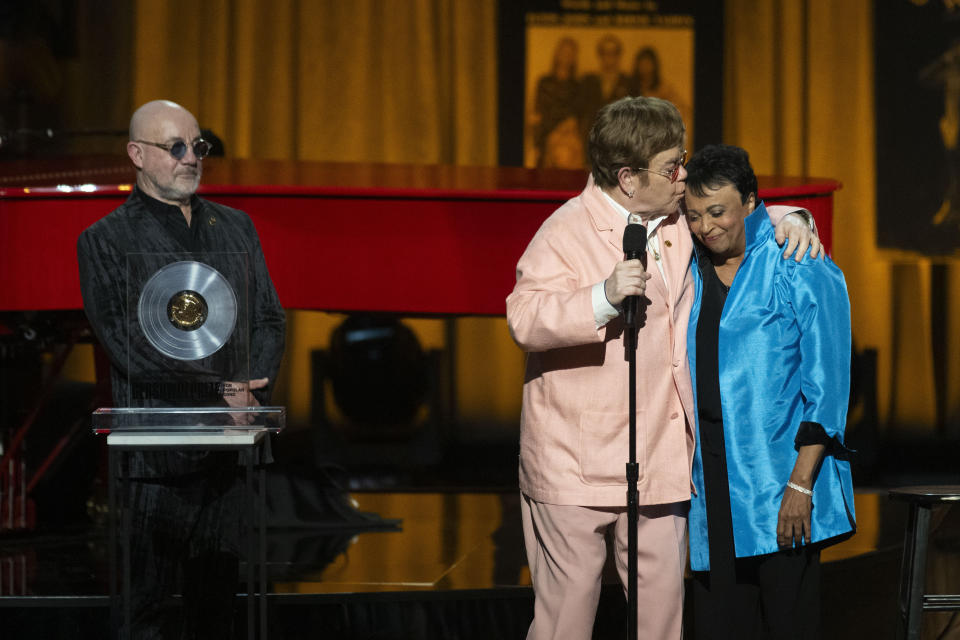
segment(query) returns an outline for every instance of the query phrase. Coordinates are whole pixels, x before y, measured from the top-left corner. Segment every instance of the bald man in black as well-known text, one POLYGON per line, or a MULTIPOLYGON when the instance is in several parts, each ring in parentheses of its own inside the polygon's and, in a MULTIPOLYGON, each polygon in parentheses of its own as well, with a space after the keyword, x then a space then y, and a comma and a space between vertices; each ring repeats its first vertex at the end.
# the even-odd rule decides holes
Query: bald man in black
MULTIPOLYGON (((196 193, 202 174, 202 159, 209 150, 193 114, 171 101, 152 101, 140 107, 131 118, 127 152, 137 171, 136 186, 126 202, 83 232, 78 242, 78 259, 84 307, 97 338, 110 358, 114 406, 181 406, 200 405, 243 406, 267 403, 283 355, 285 315, 269 276, 255 227, 243 212, 199 198, 196 193), (144 372, 157 371, 157 351, 144 341, 128 340, 128 254, 190 254, 198 256, 217 254, 247 255, 239 263, 246 273, 224 273, 228 280, 247 280, 248 316, 241 325, 249 327, 249 380, 218 379, 215 358, 224 358, 223 353, 180 363, 166 374, 168 383, 150 387, 155 393, 147 393, 135 383, 144 372), (177 393, 191 385, 176 385, 176 381, 203 380, 214 397, 200 398, 177 393)), ((130 474, 143 479, 133 485, 133 627, 130 638, 232 638, 233 602, 237 584, 237 533, 241 526, 236 453, 155 452, 132 455, 130 474), (183 610, 168 605, 164 598, 172 593, 183 593, 183 610)))

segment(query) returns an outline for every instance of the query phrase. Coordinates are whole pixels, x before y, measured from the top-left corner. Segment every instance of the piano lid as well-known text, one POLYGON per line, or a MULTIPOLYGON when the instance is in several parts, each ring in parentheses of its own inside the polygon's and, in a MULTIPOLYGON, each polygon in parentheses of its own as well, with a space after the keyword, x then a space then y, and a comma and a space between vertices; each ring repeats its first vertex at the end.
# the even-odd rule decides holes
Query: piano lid
MULTIPOLYGON (((439 165, 316 162, 287 160, 254 160, 211 157, 204 160, 201 193, 293 193, 374 192, 378 193, 424 191, 436 194, 447 192, 484 197, 554 197, 560 194, 568 197, 582 190, 587 174, 585 170, 545 170, 514 167, 474 167, 439 165)), ((73 156, 0 162, 0 197, 22 195, 22 187, 33 187, 31 193, 46 194, 44 187, 68 186, 79 192, 82 185, 94 185, 87 193, 134 183, 136 171, 127 158, 114 156, 73 156)), ((832 179, 779 176, 759 176, 760 189, 766 197, 809 195, 825 195, 839 189, 840 183, 832 179)))
MULTIPOLYGON (((427 192, 434 195, 455 194, 461 197, 553 198, 559 195, 567 197, 582 190, 587 175, 585 170, 540 170, 515 167, 474 167, 356 163, 335 163, 281 160, 257 160, 208 158, 203 161, 203 178, 199 193, 204 194, 247 193, 353 194, 364 193, 410 195, 427 192)), ((65 191, 103 194, 133 183, 136 177, 135 170, 127 159, 108 156, 78 156, 69 158, 36 159, 0 162, 0 197, 56 195, 65 191)))

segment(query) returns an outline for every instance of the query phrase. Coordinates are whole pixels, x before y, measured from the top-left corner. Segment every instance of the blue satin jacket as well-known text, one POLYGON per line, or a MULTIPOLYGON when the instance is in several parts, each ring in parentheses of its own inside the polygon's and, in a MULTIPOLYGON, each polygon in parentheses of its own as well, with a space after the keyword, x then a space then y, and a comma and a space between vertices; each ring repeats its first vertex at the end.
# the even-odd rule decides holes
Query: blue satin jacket
MULTIPOLYGON (((763 203, 745 220, 746 251, 726 300, 719 327, 720 393, 736 557, 745 557, 777 552, 776 528, 781 500, 797 456, 795 437, 802 421, 819 423, 831 439, 813 487, 812 538, 813 543, 851 532, 855 526, 853 491, 849 462, 831 455, 842 448, 849 394, 851 335, 849 302, 843 273, 830 259, 783 260, 763 203)), ((688 518, 692 570, 709 570, 709 558, 704 483, 698 424, 692 476, 695 489, 688 518)), ((688 334, 688 358, 696 390, 696 331, 703 286, 696 255, 691 267, 696 284, 688 334)))

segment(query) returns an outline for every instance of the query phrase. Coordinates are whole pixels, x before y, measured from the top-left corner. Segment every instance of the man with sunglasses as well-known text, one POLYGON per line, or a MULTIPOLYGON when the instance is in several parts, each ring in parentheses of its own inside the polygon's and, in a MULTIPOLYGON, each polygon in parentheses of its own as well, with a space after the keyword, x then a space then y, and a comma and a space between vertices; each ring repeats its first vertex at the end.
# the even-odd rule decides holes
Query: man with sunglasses
MULTIPOLYGON (((136 170, 136 186, 125 203, 84 231, 78 241, 78 259, 84 307, 94 332, 110 359, 113 402, 116 407, 134 406, 139 391, 131 389, 127 378, 150 369, 157 352, 150 349, 139 350, 127 345, 127 254, 245 254, 248 305, 250 380, 222 381, 211 386, 217 396, 199 403, 238 406, 267 404, 283 353, 285 316, 267 269, 257 234, 249 217, 240 211, 197 197, 196 193, 202 174, 202 162, 212 146, 201 138, 198 122, 190 112, 173 102, 159 100, 144 104, 132 115, 126 151, 136 170)), ((132 565, 133 585, 131 638, 225 638, 232 637, 233 608, 238 576, 237 532, 240 528, 241 505, 237 482, 237 454, 231 453, 150 452, 131 455, 129 475, 150 478, 134 485, 132 506, 134 522, 132 565), (182 610, 164 606, 169 593, 182 593, 182 610)), ((170 406, 198 404, 192 398, 175 396, 183 389, 182 385, 160 385, 156 403, 170 406)), ((182 365, 202 370, 206 359, 182 365)))
MULTIPOLYGON (((628 456, 628 376, 621 311, 626 296, 639 296, 646 304, 639 327, 637 359, 638 566, 638 629, 640 639, 680 640, 686 548, 686 516, 689 505, 694 438, 693 395, 686 353, 686 332, 694 290, 690 270, 693 241, 680 207, 684 193, 685 127, 676 106, 656 97, 621 98, 601 108, 589 136, 592 173, 583 192, 560 207, 544 222, 517 263, 517 284, 506 300, 507 322, 515 340, 528 354, 522 406, 519 468, 524 537, 535 597, 535 611, 527 639, 591 639, 609 540, 620 579, 626 592, 628 559, 627 485, 625 469, 628 456), (623 237, 628 222, 646 225, 648 270, 639 259, 624 260, 623 237)), ((814 256, 820 248, 802 219, 778 222, 777 237, 791 236, 786 254, 802 256, 812 242, 814 256)), ((781 206, 777 217, 798 218, 781 206)))

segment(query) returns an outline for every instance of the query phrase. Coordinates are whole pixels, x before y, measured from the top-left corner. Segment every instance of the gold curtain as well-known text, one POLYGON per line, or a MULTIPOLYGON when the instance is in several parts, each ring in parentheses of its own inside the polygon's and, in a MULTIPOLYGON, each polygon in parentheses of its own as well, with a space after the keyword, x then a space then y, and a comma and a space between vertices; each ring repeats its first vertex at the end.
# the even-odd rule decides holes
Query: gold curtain
MULTIPOLYGON (((960 295, 960 261, 948 259, 946 293, 931 287, 932 260, 876 248, 874 84, 873 3, 869 0, 726 0, 724 139, 748 149, 757 173, 832 177, 844 183, 835 198, 833 257, 845 273, 851 299, 855 347, 878 350, 878 394, 881 425, 893 424, 931 433, 938 428, 934 352, 942 349, 946 364, 944 424, 956 426, 960 416, 960 319, 957 300, 960 295), (932 344, 932 309, 934 295, 946 295, 949 323, 945 344, 932 344)), ((905 225, 909 223, 909 212, 904 212, 905 225)))
POLYGON ((350 2, 307 0, 137 0, 135 15, 134 105, 164 96, 192 108, 200 121, 223 137, 230 156, 352 162, 434 163, 487 165, 496 163, 496 74, 495 1, 461 2, 454 0, 354 0, 350 2))

